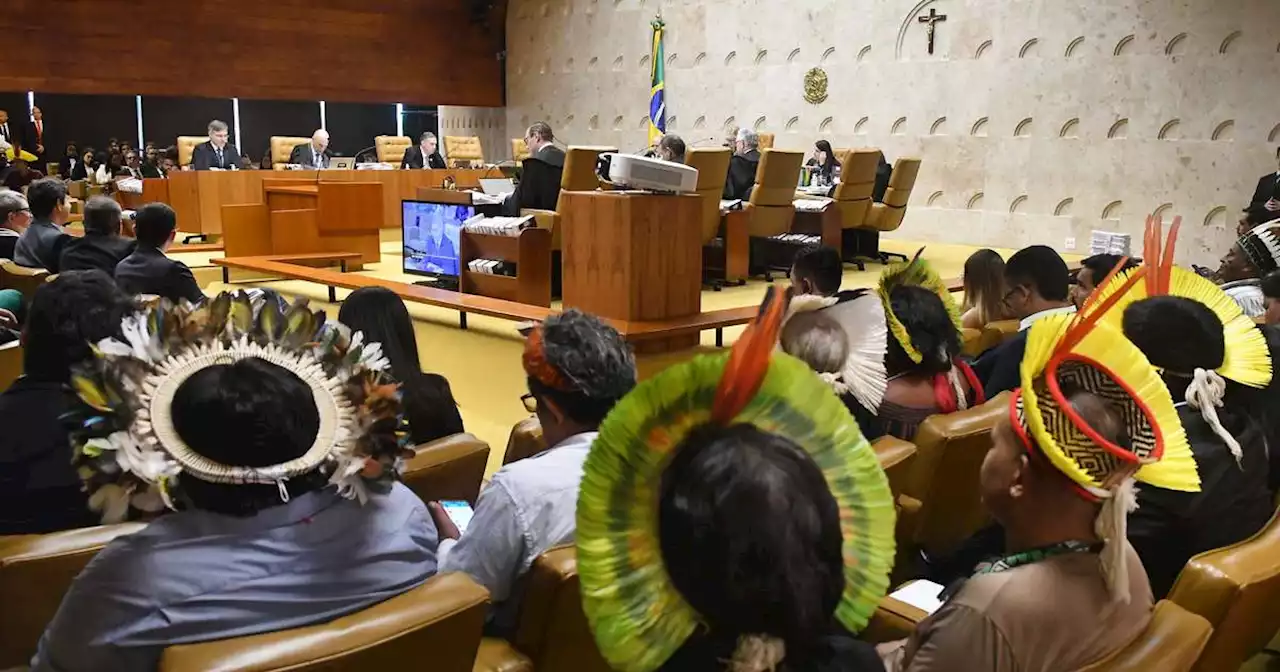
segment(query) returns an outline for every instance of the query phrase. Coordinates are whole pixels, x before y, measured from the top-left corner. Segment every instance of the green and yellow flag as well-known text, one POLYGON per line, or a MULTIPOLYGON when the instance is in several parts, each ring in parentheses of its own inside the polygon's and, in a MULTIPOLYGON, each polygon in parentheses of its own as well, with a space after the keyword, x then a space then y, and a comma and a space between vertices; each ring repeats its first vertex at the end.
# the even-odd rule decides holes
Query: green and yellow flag
POLYGON ((651 55, 651 94, 649 106, 649 144, 654 144, 660 136, 665 133, 665 71, 663 41, 664 23, 659 15, 651 23, 652 32, 651 55))

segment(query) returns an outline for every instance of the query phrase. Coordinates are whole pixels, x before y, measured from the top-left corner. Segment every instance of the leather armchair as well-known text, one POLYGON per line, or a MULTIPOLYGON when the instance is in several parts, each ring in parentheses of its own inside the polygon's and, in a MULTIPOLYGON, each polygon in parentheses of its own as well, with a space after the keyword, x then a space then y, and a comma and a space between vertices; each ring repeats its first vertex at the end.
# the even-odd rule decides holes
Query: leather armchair
POLYGON ((33 268, 21 266, 11 260, 0 260, 0 289, 14 289, 20 291, 27 303, 31 300, 36 290, 50 278, 51 274, 45 268, 33 268))
POLYGON ((22 375, 24 368, 22 347, 20 341, 14 341, 4 345, 0 345, 0 393, 8 389, 16 379, 22 375))
POLYGON ((766 149, 762 152, 749 202, 746 207, 750 214, 748 224, 748 236, 766 238, 789 232, 795 212, 794 204, 796 187, 805 154, 800 152, 766 149))
MULTIPOLYGON (((906 207, 917 179, 921 164, 921 160, 917 158, 901 158, 896 161, 882 202, 873 203, 865 221, 858 229, 878 233, 893 232, 900 227, 905 216, 906 207)), ((904 261, 906 256, 896 253, 879 252, 877 243, 876 254, 881 262, 887 263, 890 257, 901 257, 904 261)))
POLYGON ((914 469, 917 450, 915 444, 887 435, 873 441, 872 446, 877 455, 880 464, 888 477, 892 493, 896 497, 903 493, 914 469))
MULTIPOLYGON (((618 152, 617 148, 600 146, 571 146, 566 151, 565 163, 561 176, 560 191, 594 191, 600 187, 600 182, 595 170, 600 154, 618 152)), ((559 224, 561 205, 558 201, 556 211, 533 209, 522 209, 522 215, 534 214, 537 227, 552 230, 552 251, 560 251, 562 242, 559 224)))
POLYGON ((178 153, 178 163, 179 167, 186 167, 192 164, 194 148, 199 145, 209 141, 208 136, 180 136, 176 138, 176 145, 178 153))
POLYGON ((511 138, 512 160, 518 163, 529 157, 530 155, 527 144, 525 143, 524 138, 511 138))
MULTIPOLYGON (((1140 637, 1124 648, 1103 660, 1083 668, 1080 672, 1187 672, 1192 669, 1214 630, 1207 620, 1167 600, 1162 600, 1155 605, 1151 621, 1140 637)), ((1233 668, 1213 668, 1225 670, 1233 668)))
POLYGON ((160 661, 159 672, 263 672, 271 670, 307 671, 429 669, 435 672, 469 672, 478 649, 488 602, 488 592, 463 573, 437 575, 417 588, 356 613, 323 624, 258 635, 166 648, 160 661))
POLYGON ((464 500, 474 505, 478 497, 490 450, 489 445, 470 434, 464 433, 450 436, 414 448, 415 456, 407 461, 402 477, 404 484, 424 501, 443 500, 464 500))
POLYGON ((271 162, 273 170, 284 170, 285 165, 289 163, 293 151, 297 146, 311 143, 311 138, 283 136, 272 136, 270 139, 270 146, 271 162))
POLYGON ((399 168, 403 160, 405 153, 414 143, 411 138, 404 136, 376 136, 374 140, 377 160, 382 163, 392 164, 399 168))
POLYGON ((444 136, 445 159, 450 167, 470 167, 484 164, 484 156, 479 136, 444 136))
POLYGON ((1213 626, 1214 630, 1194 670, 1204 672, 1238 669, 1247 660, 1265 648, 1280 628, 1280 559, 1280 516, 1276 516, 1254 537, 1236 544, 1197 555, 1190 560, 1180 573, 1167 599, 1204 618, 1213 626))
POLYGON ((0 537, 0 604, 4 605, 0 610, 0 669, 27 665, 34 654, 40 637, 48 623, 54 616, 72 582, 95 555, 109 542, 119 536, 136 532, 145 526, 139 522, 116 525, 86 528, 48 534, 0 537))
POLYGON ((732 152, 725 148, 692 148, 686 152, 686 164, 698 171, 696 190, 703 200, 702 231, 703 246, 708 245, 717 238, 721 222, 720 205, 732 152))
POLYGON ((881 154, 879 149, 860 149, 849 151, 841 156, 840 184, 835 186, 833 196, 835 201, 834 205, 840 214, 842 229, 849 230, 862 226, 871 208, 876 172, 881 154))
POLYGON ((512 428, 503 461, 504 465, 541 453, 547 448, 540 423, 536 415, 532 415, 516 423, 512 428))

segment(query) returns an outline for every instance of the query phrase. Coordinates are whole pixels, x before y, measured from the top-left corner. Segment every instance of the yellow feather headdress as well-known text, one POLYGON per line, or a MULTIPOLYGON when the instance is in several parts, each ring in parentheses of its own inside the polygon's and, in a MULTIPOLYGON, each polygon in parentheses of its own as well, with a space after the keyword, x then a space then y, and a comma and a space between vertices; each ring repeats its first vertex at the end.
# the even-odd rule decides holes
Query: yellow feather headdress
POLYGON ((876 291, 883 306, 889 330, 911 360, 917 363, 922 362, 923 354, 913 344, 905 327, 892 310, 890 295, 893 289, 900 286, 920 286, 937 294, 942 301, 953 324, 958 332, 963 327, 959 308, 943 281, 929 263, 921 258, 925 248, 921 247, 909 262, 896 264, 887 267, 881 274, 876 291))

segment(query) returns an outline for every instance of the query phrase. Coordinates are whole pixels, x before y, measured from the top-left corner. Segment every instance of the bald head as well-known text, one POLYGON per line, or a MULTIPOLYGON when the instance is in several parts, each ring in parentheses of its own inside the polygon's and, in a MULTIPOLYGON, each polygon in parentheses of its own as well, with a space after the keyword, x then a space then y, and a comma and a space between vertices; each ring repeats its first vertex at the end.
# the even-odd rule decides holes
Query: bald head
POLYGON ((327 147, 329 143, 329 133, 323 129, 318 129, 313 133, 312 140, 312 144, 317 152, 323 152, 327 147))

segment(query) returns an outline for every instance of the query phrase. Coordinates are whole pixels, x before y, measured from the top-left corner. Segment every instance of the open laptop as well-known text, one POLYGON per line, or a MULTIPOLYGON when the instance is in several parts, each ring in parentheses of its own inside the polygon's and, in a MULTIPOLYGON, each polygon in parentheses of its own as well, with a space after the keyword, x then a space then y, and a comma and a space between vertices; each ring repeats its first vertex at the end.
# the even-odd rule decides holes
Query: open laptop
POLYGON ((502 195, 514 192, 515 186, 514 181, 509 178, 481 178, 479 181, 481 189, 485 194, 492 195, 502 195))
POLYGON ((330 161, 330 170, 351 170, 355 168, 355 159, 351 157, 333 157, 330 161))

